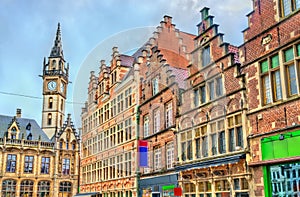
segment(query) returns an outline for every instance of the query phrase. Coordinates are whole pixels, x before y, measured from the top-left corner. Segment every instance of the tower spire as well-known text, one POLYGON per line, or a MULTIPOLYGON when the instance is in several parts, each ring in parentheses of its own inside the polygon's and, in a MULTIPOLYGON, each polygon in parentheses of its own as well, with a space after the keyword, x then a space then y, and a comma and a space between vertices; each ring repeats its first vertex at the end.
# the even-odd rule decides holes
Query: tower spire
POLYGON ((62 57, 63 59, 63 52, 62 45, 61 36, 60 23, 58 23, 57 31, 56 33, 56 37, 54 42, 54 46, 52 48, 50 55, 50 57, 62 57))

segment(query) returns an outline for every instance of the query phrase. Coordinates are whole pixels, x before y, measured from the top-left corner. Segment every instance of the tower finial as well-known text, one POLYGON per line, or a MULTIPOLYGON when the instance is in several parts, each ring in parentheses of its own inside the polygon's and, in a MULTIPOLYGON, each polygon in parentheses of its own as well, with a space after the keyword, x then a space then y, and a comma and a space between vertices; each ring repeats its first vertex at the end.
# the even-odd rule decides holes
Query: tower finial
POLYGON ((50 57, 63 57, 62 43, 61 38, 61 34, 60 23, 58 23, 57 31, 56 33, 56 37, 54 42, 54 46, 52 48, 50 55, 50 57))

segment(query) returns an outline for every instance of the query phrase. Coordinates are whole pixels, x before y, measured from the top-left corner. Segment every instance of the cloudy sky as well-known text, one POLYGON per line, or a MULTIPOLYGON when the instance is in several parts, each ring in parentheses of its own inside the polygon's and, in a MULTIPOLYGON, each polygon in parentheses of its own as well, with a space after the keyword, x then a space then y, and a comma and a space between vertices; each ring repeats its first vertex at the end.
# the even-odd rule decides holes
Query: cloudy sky
POLYGON ((204 7, 210 7, 210 14, 215 16, 215 22, 220 25, 219 31, 225 34, 224 40, 237 46, 241 44, 243 39, 241 31, 247 27, 247 15, 252 9, 252 0, 174 0, 170 1, 162 0, 108 0, 104 1, 94 0, 0 0, 0 7, 0 114, 7 115, 14 115, 17 108, 21 108, 23 117, 32 118, 41 124, 42 96, 42 80, 39 76, 42 72, 43 58, 49 56, 54 40, 58 21, 61 25, 63 46, 65 59, 70 65, 70 81, 68 97, 67 113, 72 113, 77 127, 80 127, 80 109, 86 98, 86 90, 90 71, 95 70, 97 74, 99 70, 98 62, 105 58, 108 62, 112 46, 118 46, 120 51, 125 53, 138 47, 145 42, 162 20, 164 15, 172 16, 174 25, 182 31, 196 34, 197 30, 196 26, 200 21, 199 11, 204 7))

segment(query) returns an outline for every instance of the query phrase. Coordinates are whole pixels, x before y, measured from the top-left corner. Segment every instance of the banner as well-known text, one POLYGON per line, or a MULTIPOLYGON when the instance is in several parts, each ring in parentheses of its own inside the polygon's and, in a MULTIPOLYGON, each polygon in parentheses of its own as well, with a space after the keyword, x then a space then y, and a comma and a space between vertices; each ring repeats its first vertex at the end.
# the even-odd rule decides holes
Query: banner
POLYGON ((148 167, 148 141, 144 140, 139 140, 138 143, 139 160, 139 166, 142 167, 148 167))

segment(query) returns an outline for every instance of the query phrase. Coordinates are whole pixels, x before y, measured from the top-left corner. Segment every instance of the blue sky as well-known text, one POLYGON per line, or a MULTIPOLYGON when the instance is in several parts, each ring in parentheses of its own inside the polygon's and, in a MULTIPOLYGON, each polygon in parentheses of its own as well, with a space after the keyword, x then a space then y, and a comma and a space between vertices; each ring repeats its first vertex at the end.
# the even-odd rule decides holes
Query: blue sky
POLYGON ((0 114, 7 115, 14 115, 17 108, 21 108, 23 117, 32 118, 41 124, 42 98, 42 80, 39 76, 42 72, 43 58, 49 56, 54 40, 58 21, 61 25, 63 46, 65 59, 70 65, 70 79, 71 83, 68 88, 68 102, 66 113, 72 113, 76 126, 80 128, 80 110, 83 105, 79 104, 85 102, 87 94, 86 92, 89 74, 90 70, 95 70, 95 74, 99 72, 99 62, 102 58, 108 61, 112 46, 118 46, 121 52, 129 51, 137 47, 146 40, 165 15, 172 16, 177 28, 183 31, 196 34, 197 30, 196 26, 200 21, 200 10, 204 7, 210 7, 210 14, 215 16, 215 22, 220 25, 219 31, 225 34, 224 40, 235 45, 240 45, 243 39, 241 31, 247 27, 247 15, 252 9, 252 0, 174 0, 170 1, 156 0, 109 0, 103 1, 93 0, 0 0, 0 7, 0 114), (5 94, 7 93, 31 96, 35 98, 5 94))

